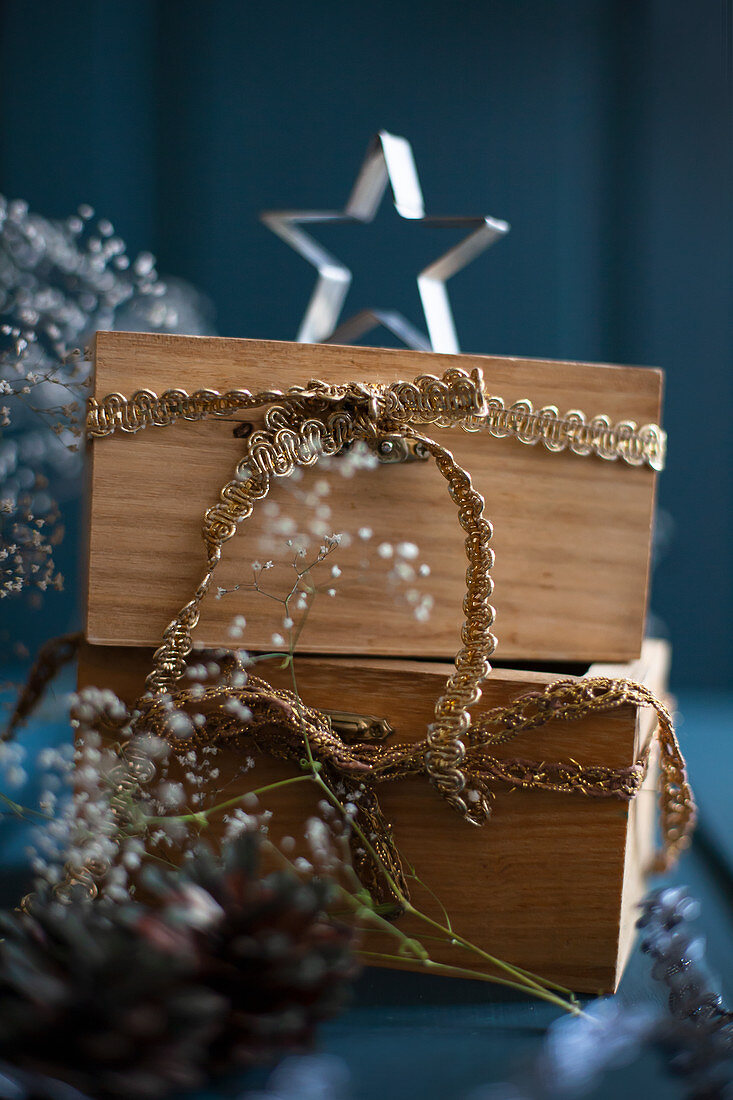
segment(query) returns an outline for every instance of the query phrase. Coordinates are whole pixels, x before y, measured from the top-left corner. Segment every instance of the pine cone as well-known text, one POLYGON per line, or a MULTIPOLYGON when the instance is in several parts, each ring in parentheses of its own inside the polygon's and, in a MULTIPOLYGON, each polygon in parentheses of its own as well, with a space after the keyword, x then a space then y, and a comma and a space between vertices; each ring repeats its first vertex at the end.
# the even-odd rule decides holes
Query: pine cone
POLYGON ((255 834, 246 834, 228 844, 220 861, 203 847, 186 866, 182 886, 159 877, 157 889, 163 905, 162 916, 167 926, 199 927, 194 934, 199 953, 199 981, 228 1002, 230 1009, 223 1030, 212 1048, 212 1064, 218 1072, 255 1064, 311 1046, 316 1023, 341 1011, 357 969, 353 949, 354 932, 324 916, 333 889, 324 880, 302 880, 292 872, 279 872, 260 876, 260 842, 255 834))
POLYGON ((100 1100, 156 1100, 174 1089, 194 1087, 222 1071, 266 1061, 310 1044, 316 1023, 340 1010, 355 969, 351 931, 323 917, 331 889, 320 880, 303 881, 291 872, 260 876, 258 837, 248 835, 228 845, 221 860, 202 848, 183 870, 157 879, 158 906, 36 900, 31 914, 0 914, 0 1064, 0 1091, 17 1100, 84 1100, 82 1093, 100 1100))
POLYGON ((195 954, 186 938, 171 936, 164 945, 152 942, 138 931, 140 906, 121 909, 86 903, 65 905, 51 901, 37 903, 32 914, 13 914, 0 917, 0 1053, 0 1057, 19 1069, 17 1097, 63 1096, 63 1091, 53 1091, 55 1078, 101 1100, 155 1100, 175 1088, 192 1087, 202 1083, 212 1036, 218 1031, 227 1006, 220 997, 197 982, 195 954))

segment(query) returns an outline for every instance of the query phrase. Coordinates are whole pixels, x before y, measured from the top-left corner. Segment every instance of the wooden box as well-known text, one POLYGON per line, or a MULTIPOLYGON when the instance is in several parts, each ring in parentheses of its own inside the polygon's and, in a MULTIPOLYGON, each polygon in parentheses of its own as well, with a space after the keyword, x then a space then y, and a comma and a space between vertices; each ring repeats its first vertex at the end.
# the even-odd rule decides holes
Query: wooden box
MULTIPOLYGON (((476 714, 551 682, 574 661, 576 675, 617 674, 640 680, 660 693, 666 686, 668 654, 663 643, 645 643, 642 651, 656 474, 652 470, 459 430, 429 428, 428 434, 450 448, 484 497, 493 528, 499 667, 488 676, 476 714)), ((630 947, 636 906, 652 844, 655 774, 651 767, 642 791, 632 802, 498 788, 493 819, 482 829, 469 828, 422 777, 388 786, 379 795, 403 856, 446 905, 456 930, 496 956, 582 992, 614 990, 630 947)), ((327 525, 352 537, 313 574, 319 584, 336 587, 336 597, 316 603, 298 643, 298 685, 305 703, 321 708, 363 712, 387 718, 406 742, 423 738, 460 640, 465 579, 464 536, 441 478, 430 463, 385 466, 340 477, 337 457, 329 470, 327 525), (416 620, 414 603, 393 582, 395 545, 410 543, 408 561, 420 569, 420 595, 433 601, 428 623, 416 620)), ((176 424, 97 440, 91 447, 86 643, 80 660, 79 684, 111 687, 130 702, 139 695, 164 628, 191 596, 203 573, 202 517, 232 474, 243 448, 238 418, 176 424)), ((388 382, 444 372, 448 367, 482 368, 488 391, 510 404, 520 400, 641 424, 660 423, 662 376, 651 369, 238 340, 100 332, 96 338, 94 395, 185 389, 283 389, 310 379, 388 382)), ((240 643, 252 651, 269 650, 282 627, 283 607, 251 591, 252 559, 273 560, 266 587, 277 592, 292 575, 292 564, 282 564, 288 532, 275 519, 320 496, 323 472, 318 464, 298 481, 296 500, 284 478, 225 548, 216 582, 227 594, 204 602, 194 641, 201 647, 233 646, 231 626, 239 615, 248 622, 240 643)), ((508 745, 507 756, 629 767, 654 733, 650 714, 626 707, 576 722, 554 722, 531 735, 531 745, 508 745)), ((302 786, 272 799, 273 834, 299 836, 312 805, 302 786)), ((257 761, 257 787, 293 772, 286 764, 263 757, 257 761)), ((433 957, 449 965, 463 965, 454 947, 442 946, 433 957)), ((283 673, 269 667, 264 672, 273 685, 287 687, 283 673)))
MULTIPOLYGON (((654 765, 633 802, 497 787, 492 819, 482 828, 469 828, 422 777, 379 788, 381 804, 405 862, 414 866, 425 886, 434 891, 446 907, 456 931, 497 957, 580 992, 599 994, 615 990, 633 942, 636 908, 643 895, 645 871, 653 854, 657 780, 654 765)), ((402 740, 422 739, 449 667, 441 663, 367 658, 303 658, 295 659, 301 698, 322 709, 348 709, 387 718, 402 740)), ((654 713, 627 707, 572 723, 556 722, 532 733, 524 743, 496 747, 497 755, 521 753, 540 758, 621 767, 632 765, 652 735, 654 713)), ((80 656, 79 686, 108 686, 129 703, 139 696, 153 656, 149 650, 85 645, 80 656)), ((317 792, 298 787, 260 798, 261 806, 272 811, 271 838, 302 837, 305 819, 316 810, 317 792)), ((298 773, 293 765, 258 755, 251 775, 236 777, 240 759, 230 750, 217 756, 218 781, 228 797, 298 773)), ((477 715, 557 679, 557 674, 495 668, 485 683, 477 715)), ((641 658, 625 666, 593 665, 587 675, 624 675, 644 683, 660 694, 665 690, 669 653, 664 642, 646 641, 641 658)), ((480 961, 457 948, 430 944, 434 960, 450 965, 481 968, 480 961)), ((290 688, 290 676, 270 664, 260 671, 275 687, 290 688)), ((436 919, 441 913, 427 892, 413 885, 414 901, 436 919)), ((392 950, 377 933, 369 933, 364 945, 369 951, 392 950)), ((401 928, 420 937, 425 927, 401 917, 401 928)), ((216 836, 222 827, 214 818, 208 835, 216 836)))
MULTIPOLYGON (((433 437, 449 447, 486 500, 486 514, 494 526, 496 631, 503 661, 629 661, 640 654, 646 608, 655 475, 651 469, 564 453, 455 429, 435 429, 433 437)), ((93 644, 156 645, 174 613, 189 599, 203 573, 202 517, 232 473, 244 447, 231 420, 206 420, 102 438, 91 447, 89 566, 87 576, 86 635, 93 644)), ((463 619, 464 573, 463 536, 441 476, 430 462, 362 470, 345 480, 332 468, 327 499, 329 529, 351 536, 351 545, 338 548, 338 599, 316 604, 299 641, 299 652, 453 659, 463 619), (429 623, 421 628, 403 588, 390 587, 391 559, 380 559, 378 546, 412 542, 431 574, 419 580, 420 594, 433 600, 429 623), (366 529, 374 533, 366 543, 357 534, 366 529)), ((320 345, 102 332, 96 336, 94 393, 97 398, 117 392, 130 397, 135 390, 281 389, 319 377, 326 381, 392 381, 442 373, 452 365, 483 368, 487 389, 509 404, 521 399, 618 421, 659 423, 662 373, 651 369, 320 345)), ((246 646, 266 650, 281 625, 271 605, 239 585, 251 580, 251 562, 274 559, 267 585, 276 592, 289 582, 285 533, 274 538, 272 513, 259 507, 225 550, 216 580, 230 595, 204 604, 196 638, 202 646, 230 645, 229 625, 237 614, 247 618, 246 646)), ((303 510, 286 483, 275 483, 267 502, 298 523, 303 510)), ((325 478, 319 465, 304 472, 299 491, 305 496, 325 478)))

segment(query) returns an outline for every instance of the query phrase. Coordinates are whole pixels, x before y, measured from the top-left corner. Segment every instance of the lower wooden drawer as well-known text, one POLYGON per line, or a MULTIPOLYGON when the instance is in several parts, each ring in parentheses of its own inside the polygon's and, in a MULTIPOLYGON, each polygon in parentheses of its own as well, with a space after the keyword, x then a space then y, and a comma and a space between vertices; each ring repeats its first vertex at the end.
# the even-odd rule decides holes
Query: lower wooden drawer
MULTIPOLYGON (((442 914, 431 893, 445 906, 455 930, 488 953, 580 992, 603 993, 615 990, 632 945, 636 907, 643 893, 645 872, 653 850, 657 772, 652 761, 643 787, 632 802, 497 786, 492 819, 482 829, 469 826, 443 801, 423 776, 380 787, 380 801, 405 863, 414 867, 421 883, 412 883, 414 902, 436 918, 442 914)), ((298 690, 305 703, 326 710, 345 710, 385 717, 404 741, 422 739, 450 666, 429 661, 295 657, 298 690)), ((629 767, 653 734, 655 714, 628 706, 573 722, 556 721, 496 750, 496 755, 629 767)), ((109 687, 128 703, 140 695, 152 654, 147 650, 84 644, 79 659, 79 686, 109 687)), ((293 774, 294 766, 260 754, 252 772, 242 775, 242 749, 223 748, 217 758, 218 786, 226 790, 226 799, 293 774)), ((261 796, 261 806, 272 811, 269 834, 276 843, 285 836, 299 837, 319 798, 307 783, 261 796)), ((558 678, 558 673, 495 669, 484 684, 482 699, 475 713, 507 703, 558 678)), ((592 665, 586 675, 619 675, 639 681, 664 694, 670 654, 664 642, 646 641, 640 660, 624 666, 592 665)), ((432 959, 453 966, 477 965, 459 947, 431 941, 432 959)), ((276 687, 292 688, 291 673, 269 666, 257 670, 276 687)), ((364 946, 377 953, 384 949, 384 935, 370 932, 364 946)), ((418 937, 425 929, 409 917, 401 917, 401 928, 418 937)), ((411 969, 419 965, 406 959, 389 964, 411 969)), ((223 828, 214 817, 209 834, 215 836, 223 828)))

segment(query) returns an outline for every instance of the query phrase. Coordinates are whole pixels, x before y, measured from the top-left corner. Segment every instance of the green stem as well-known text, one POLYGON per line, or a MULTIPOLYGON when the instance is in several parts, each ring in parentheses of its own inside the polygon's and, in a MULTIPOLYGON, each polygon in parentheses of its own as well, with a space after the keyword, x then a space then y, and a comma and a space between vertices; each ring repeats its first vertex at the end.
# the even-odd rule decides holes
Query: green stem
MULTIPOLYGON (((436 973, 456 977, 462 977, 499 985, 526 993, 526 984, 469 969, 436 962, 430 958, 417 960, 418 964, 424 969, 436 973)), ((586 1015, 579 1006, 566 1001, 547 990, 538 990, 535 995, 540 999, 560 1007, 576 1016, 586 1015)), ((364 957, 394 963, 404 963, 404 957, 359 949, 358 954, 364 957)))
MULTIPOLYGON (((405 913, 410 915, 439 931, 450 941, 461 945, 464 949, 477 955, 493 966, 511 975, 518 980, 524 983, 524 987, 536 991, 545 990, 549 984, 540 977, 503 961, 483 950, 456 932, 449 926, 442 925, 417 908, 406 898, 360 827, 352 818, 351 825, 373 860, 375 860, 390 887, 404 909, 405 913)), ((338 799, 319 775, 315 775, 314 779, 335 807, 343 813, 343 807, 338 799)), ((304 739, 308 750, 308 741, 304 730, 304 739)))
MULTIPOLYGON (((533 992, 547 991, 547 984, 538 976, 515 967, 486 952, 457 933, 449 926, 442 925, 417 908, 406 898, 361 828, 352 818, 351 825, 370 856, 380 868, 389 886, 403 907, 405 912, 439 931, 451 941, 459 944, 465 949, 476 954, 486 962, 511 976, 533 992)), ((314 770, 314 780, 334 806, 343 814, 343 805, 317 771, 305 725, 303 723, 303 738, 309 763, 314 770)), ((297 683, 294 661, 291 661, 291 673, 294 695, 300 700, 297 683)))
MULTIPOLYGON (((411 958, 419 966, 434 973, 467 978, 500 985, 526 993, 527 985, 520 970, 520 979, 515 981, 468 968, 439 963, 431 959, 422 942, 413 940, 369 905, 365 904, 341 885, 335 884, 340 897, 351 911, 366 918, 409 950, 414 945, 423 949, 424 956, 412 950, 411 958)), ((535 994, 538 998, 553 1004, 574 1015, 583 1015, 582 1011, 574 1002, 555 995, 548 989, 538 989, 535 994)), ((358 949, 358 955, 377 960, 402 963, 406 961, 407 955, 392 955, 388 953, 358 949)), ((267 846, 290 870, 295 871, 293 864, 271 841, 267 841, 267 846)), ((561 992, 563 988, 547 983, 561 992)), ((445 943, 445 938, 441 937, 438 942, 445 943)))
POLYGON ((248 655, 245 664, 247 668, 253 665, 266 660, 280 659, 283 663, 284 668, 290 661, 290 655, 281 651, 274 651, 266 653, 253 655, 248 655))
POLYGON ((10 811, 18 817, 33 816, 41 818, 43 820, 52 820, 51 816, 24 806, 16 802, 0 791, 0 800, 8 806, 10 811))
POLYGON ((281 780, 243 793, 207 809, 177 816, 169 815, 145 818, 145 824, 159 824, 172 821, 188 822, 192 821, 197 822, 206 821, 209 816, 227 809, 240 803, 246 798, 263 794, 278 789, 306 781, 314 782, 314 774, 310 773, 281 780))
POLYGON ((476 954, 490 964, 522 980, 526 986, 538 990, 545 988, 545 982, 537 976, 530 976, 528 972, 521 970, 486 952, 459 934, 436 921, 420 910, 416 909, 409 901, 405 901, 405 913, 421 920, 442 933, 455 943, 460 944, 463 948, 476 954))

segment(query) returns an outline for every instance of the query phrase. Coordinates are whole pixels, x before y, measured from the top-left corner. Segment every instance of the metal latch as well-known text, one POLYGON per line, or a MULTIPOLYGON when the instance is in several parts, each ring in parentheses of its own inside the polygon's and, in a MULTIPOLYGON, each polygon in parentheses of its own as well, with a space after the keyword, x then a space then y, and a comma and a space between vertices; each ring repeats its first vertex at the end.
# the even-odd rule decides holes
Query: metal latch
POLYGON ((405 463, 420 461, 428 461, 429 453, 425 445, 420 441, 395 433, 379 436, 374 447, 379 461, 384 464, 405 463))
POLYGON ((395 732, 387 720, 371 715, 364 715, 342 711, 327 710, 323 711, 329 719, 332 729, 348 742, 357 741, 380 741, 384 740, 395 732))
MULTIPOLYGON (((381 434, 371 445, 380 463, 387 464, 408 463, 418 461, 427 461, 429 454, 426 447, 421 441, 402 436, 398 433, 381 434)), ((238 421, 233 430, 234 438, 246 439, 252 434, 255 425, 248 421, 238 421)), ((353 444, 346 444, 338 454, 346 454, 353 444)))

